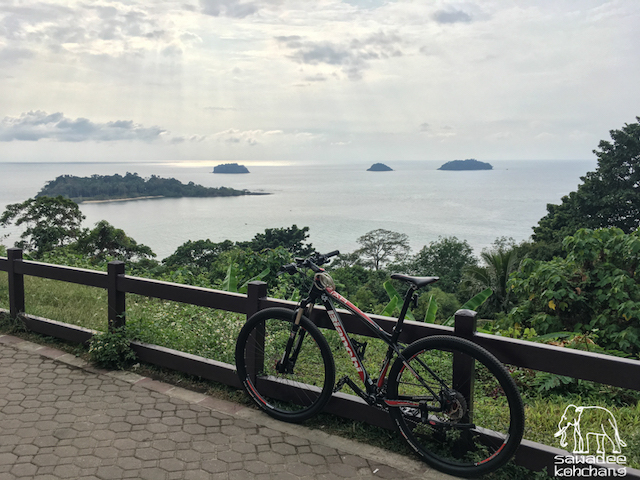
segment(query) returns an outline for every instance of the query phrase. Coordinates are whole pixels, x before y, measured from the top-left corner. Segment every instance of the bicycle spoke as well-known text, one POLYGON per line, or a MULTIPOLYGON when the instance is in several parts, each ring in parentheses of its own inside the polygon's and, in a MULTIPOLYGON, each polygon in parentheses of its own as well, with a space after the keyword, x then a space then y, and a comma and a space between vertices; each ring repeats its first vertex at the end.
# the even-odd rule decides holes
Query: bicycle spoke
POLYGON ((521 400, 509 375, 497 361, 485 351, 474 345, 461 339, 444 337, 433 337, 416 343, 406 348, 406 357, 411 369, 398 360, 392 369, 389 380, 389 400, 390 412, 407 441, 428 463, 446 472, 462 476, 477 475, 494 470, 508 460, 519 443, 523 427, 523 410, 521 400), (473 365, 475 374, 464 379, 454 374, 455 366, 461 362, 473 365), (466 397, 462 392, 471 392, 466 397), (426 395, 425 388, 431 393, 426 395))

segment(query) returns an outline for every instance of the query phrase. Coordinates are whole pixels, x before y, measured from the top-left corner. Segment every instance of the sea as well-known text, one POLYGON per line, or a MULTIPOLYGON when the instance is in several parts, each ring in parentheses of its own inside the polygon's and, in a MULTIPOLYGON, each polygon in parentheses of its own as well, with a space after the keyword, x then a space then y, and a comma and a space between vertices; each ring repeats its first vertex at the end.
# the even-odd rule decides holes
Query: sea
MULTIPOLYGON (((150 247, 161 260, 173 253, 177 247, 189 240, 209 239, 214 242, 248 240, 268 228, 309 227, 309 242, 320 252, 338 249, 343 253, 353 252, 359 247, 358 238, 372 230, 383 229, 407 234, 413 253, 442 237, 454 237, 467 241, 477 255, 500 237, 512 238, 517 242, 531 238, 532 229, 545 214, 547 203, 559 204, 564 196, 577 189, 582 177, 598 165, 594 160, 513 160, 491 161, 492 170, 470 171, 438 171, 443 161, 387 161, 393 172, 367 172, 372 163, 311 164, 302 161, 267 165, 247 163, 249 174, 213 174, 213 168, 218 162, 76 163, 0 163, 0 208, 34 197, 46 183, 60 175, 91 176, 136 173, 143 177, 155 175, 213 187, 223 186, 269 194, 234 197, 202 198, 162 198, 80 204, 81 211, 87 217, 83 225, 89 228, 104 219, 137 241, 150 247)), ((0 230, 0 243, 11 247, 20 235, 20 228, 11 226, 0 230)))

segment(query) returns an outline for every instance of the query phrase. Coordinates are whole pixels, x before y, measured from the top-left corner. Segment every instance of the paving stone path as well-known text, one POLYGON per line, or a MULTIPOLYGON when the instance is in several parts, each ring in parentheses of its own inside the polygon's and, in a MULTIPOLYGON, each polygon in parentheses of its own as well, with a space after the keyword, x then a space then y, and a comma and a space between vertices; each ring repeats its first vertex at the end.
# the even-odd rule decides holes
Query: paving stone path
POLYGON ((453 478, 427 468, 421 462, 300 426, 278 422, 257 411, 126 372, 108 372, 97 370, 71 355, 10 336, 0 336, 0 480, 25 479, 49 480, 60 479, 150 479, 154 480, 267 479, 373 479, 416 480, 453 478))

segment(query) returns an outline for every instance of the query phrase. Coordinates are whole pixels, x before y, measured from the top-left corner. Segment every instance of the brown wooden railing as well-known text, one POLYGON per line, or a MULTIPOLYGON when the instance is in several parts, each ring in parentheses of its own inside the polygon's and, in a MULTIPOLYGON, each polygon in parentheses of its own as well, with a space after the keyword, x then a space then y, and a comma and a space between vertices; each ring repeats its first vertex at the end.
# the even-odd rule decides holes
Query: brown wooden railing
MULTIPOLYGON (((9 314, 13 317, 20 317, 28 329, 35 332, 79 343, 87 342, 96 332, 84 328, 26 314, 24 275, 38 277, 107 289, 108 295, 108 326, 119 326, 125 322, 126 294, 134 294, 250 315, 262 309, 273 306, 295 307, 295 303, 267 297, 267 285, 263 282, 251 282, 246 295, 125 275, 125 263, 117 261, 110 262, 107 273, 24 260, 20 249, 10 247, 5 258, 0 257, 0 271, 8 272, 9 298, 9 314)), ((454 327, 406 321, 400 340, 405 343, 436 334, 451 334, 467 338, 490 350, 502 363, 640 391, 640 361, 479 333, 475 331, 475 312, 462 310, 456 314, 454 327)), ((241 386, 232 365, 159 346, 132 342, 132 346, 141 361, 187 373, 235 387, 241 386)), ((394 428, 388 415, 368 405, 358 397, 336 392, 326 408, 327 412, 387 428, 394 428)), ((520 447, 516 456, 516 462, 536 471, 546 467, 553 473, 553 455, 568 455, 564 450, 525 440, 520 447)), ((348 333, 371 336, 371 331, 353 315, 344 311, 341 316, 348 333)), ((316 307, 310 317, 321 328, 333 329, 332 324, 323 307, 316 307)), ((390 332, 396 320, 389 317, 370 315, 381 327, 390 332)), ((626 478, 640 479, 640 471, 627 468, 626 478)))

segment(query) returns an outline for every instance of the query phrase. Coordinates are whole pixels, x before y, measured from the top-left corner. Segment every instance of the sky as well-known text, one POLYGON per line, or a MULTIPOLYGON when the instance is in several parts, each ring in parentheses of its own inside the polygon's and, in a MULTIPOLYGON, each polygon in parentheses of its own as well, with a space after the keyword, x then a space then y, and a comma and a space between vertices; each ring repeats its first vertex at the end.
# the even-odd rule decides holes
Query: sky
POLYGON ((42 1, 0 0, 0 162, 178 161, 183 162, 237 161, 247 164, 278 164, 304 161, 322 163, 357 161, 431 160, 592 159, 599 142, 640 115, 640 0, 547 0, 420 1, 416 0, 266 0, 42 1))

